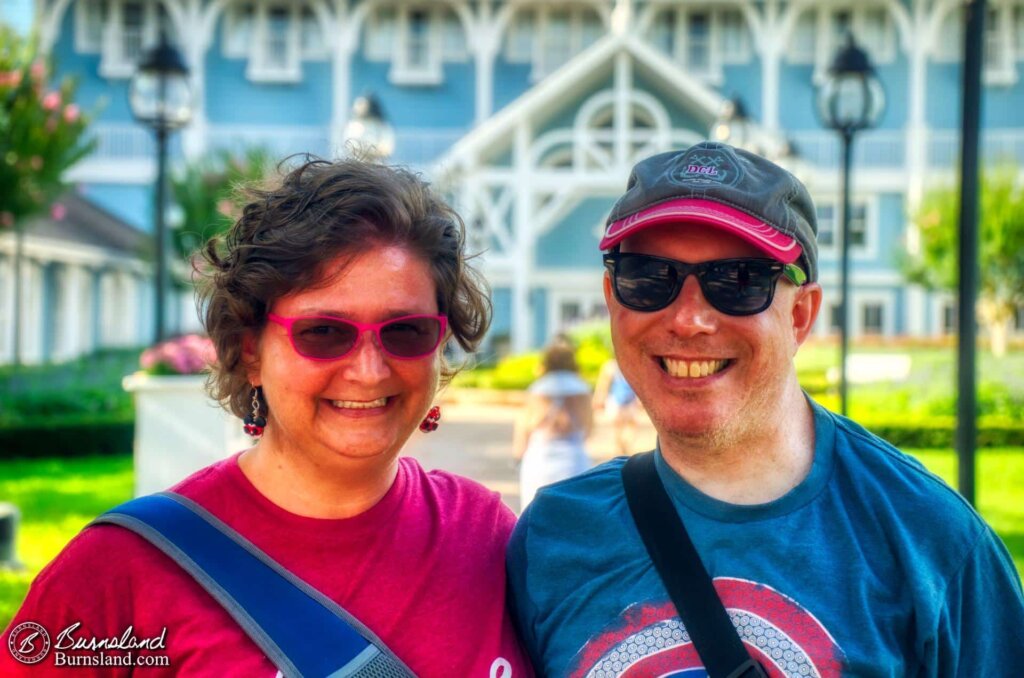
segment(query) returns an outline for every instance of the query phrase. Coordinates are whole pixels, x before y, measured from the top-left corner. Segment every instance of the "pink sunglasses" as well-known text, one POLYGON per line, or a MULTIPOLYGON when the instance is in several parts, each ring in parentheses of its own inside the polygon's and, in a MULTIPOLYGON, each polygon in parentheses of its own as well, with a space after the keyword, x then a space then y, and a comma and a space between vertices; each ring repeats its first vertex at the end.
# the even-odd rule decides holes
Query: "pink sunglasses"
POLYGON ((443 340, 447 325, 447 317, 443 315, 409 315, 377 323, 360 323, 335 317, 319 316, 285 317, 270 313, 267 319, 284 327, 288 333, 293 348, 299 355, 313 360, 328 361, 342 358, 353 350, 363 332, 370 331, 377 337, 378 344, 387 355, 399 359, 414 359, 426 357, 434 352, 443 340))

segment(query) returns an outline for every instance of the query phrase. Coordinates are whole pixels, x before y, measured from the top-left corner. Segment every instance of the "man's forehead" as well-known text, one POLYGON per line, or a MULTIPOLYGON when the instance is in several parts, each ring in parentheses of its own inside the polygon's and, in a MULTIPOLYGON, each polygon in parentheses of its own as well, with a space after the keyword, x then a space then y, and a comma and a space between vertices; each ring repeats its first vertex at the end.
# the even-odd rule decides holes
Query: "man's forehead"
POLYGON ((640 252, 654 255, 663 254, 668 255, 672 252, 691 247, 712 247, 725 250, 736 250, 728 256, 767 256, 743 239, 731 233, 699 223, 685 222, 676 222, 647 228, 628 236, 620 242, 620 252, 640 252))

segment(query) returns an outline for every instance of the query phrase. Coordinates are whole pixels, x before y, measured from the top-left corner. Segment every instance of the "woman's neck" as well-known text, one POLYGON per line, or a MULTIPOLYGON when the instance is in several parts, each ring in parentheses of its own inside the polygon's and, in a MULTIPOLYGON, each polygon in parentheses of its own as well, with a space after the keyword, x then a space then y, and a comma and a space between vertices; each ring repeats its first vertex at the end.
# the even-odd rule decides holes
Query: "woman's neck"
POLYGON ((398 461, 395 457, 382 465, 380 459, 368 460, 362 463, 346 460, 337 466, 327 467, 296 451, 284 451, 265 440, 240 455, 239 465, 243 473, 260 493, 277 506, 291 513, 306 517, 329 519, 349 518, 369 510, 385 496, 397 477, 398 461))

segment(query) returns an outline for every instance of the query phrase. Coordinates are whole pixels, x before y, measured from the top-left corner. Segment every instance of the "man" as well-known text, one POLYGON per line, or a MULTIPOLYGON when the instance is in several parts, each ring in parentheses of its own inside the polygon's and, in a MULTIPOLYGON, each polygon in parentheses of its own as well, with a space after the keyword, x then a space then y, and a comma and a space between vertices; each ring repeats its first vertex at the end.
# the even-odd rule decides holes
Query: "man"
MULTIPOLYGON (((600 248, 606 251, 604 287, 617 360, 657 428, 656 469, 747 649, 771 676, 837 675, 874 676, 1011 676, 1024 672, 1024 607, 1020 579, 1002 542, 961 497, 917 462, 850 421, 825 410, 809 399, 798 384, 792 357, 811 332, 823 298, 818 282, 815 209, 805 187, 785 170, 753 154, 718 143, 701 143, 683 152, 669 152, 642 161, 633 169, 626 192, 613 207, 600 248)), ((508 561, 515 616, 538 673, 549 676, 607 676, 702 675, 701 664, 637 532, 624 496, 621 458, 542 490, 521 518, 509 547, 508 561)))

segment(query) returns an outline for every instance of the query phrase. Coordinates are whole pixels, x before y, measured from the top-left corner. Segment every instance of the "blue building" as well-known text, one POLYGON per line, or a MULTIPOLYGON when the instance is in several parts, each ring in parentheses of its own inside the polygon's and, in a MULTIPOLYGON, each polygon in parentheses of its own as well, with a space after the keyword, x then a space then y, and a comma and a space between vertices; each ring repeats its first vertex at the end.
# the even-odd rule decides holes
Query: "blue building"
MULTIPOLYGON (((857 137, 853 189, 851 322, 854 336, 937 336, 954 331, 953 298, 906 285, 896 263, 896 253, 917 246, 908 218, 928 187, 954 180, 959 143, 962 3, 953 0, 277 0, 36 0, 41 39, 62 71, 78 75, 83 108, 104 102, 95 130, 100 146, 73 174, 89 198, 142 229, 148 229, 155 158, 149 132, 133 122, 127 103, 127 81, 142 50, 155 41, 162 16, 189 64, 198 109, 192 124, 177 136, 177 157, 194 157, 216 148, 260 145, 282 155, 305 150, 330 157, 344 150, 344 130, 354 97, 371 90, 380 100, 397 135, 393 161, 419 167, 448 192, 468 224, 494 291, 495 318, 491 340, 518 350, 536 346, 556 332, 604 312, 597 241, 608 210, 637 158, 704 139, 727 99, 738 94, 756 123, 748 141, 770 155, 789 145, 800 153, 785 160, 808 184, 820 212, 821 276, 826 302, 816 333, 835 332, 839 291, 837 239, 839 148, 835 133, 823 129, 815 114, 815 92, 843 35, 851 30, 871 56, 888 96, 879 126, 857 137)), ((1024 161, 1024 0, 991 0, 986 24, 983 156, 989 160, 1024 161)))

